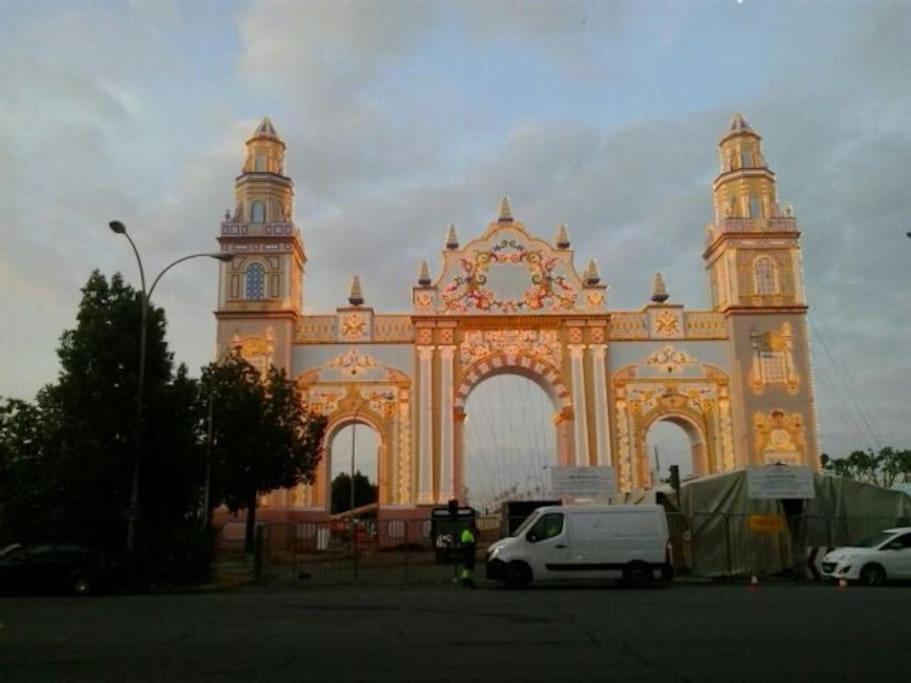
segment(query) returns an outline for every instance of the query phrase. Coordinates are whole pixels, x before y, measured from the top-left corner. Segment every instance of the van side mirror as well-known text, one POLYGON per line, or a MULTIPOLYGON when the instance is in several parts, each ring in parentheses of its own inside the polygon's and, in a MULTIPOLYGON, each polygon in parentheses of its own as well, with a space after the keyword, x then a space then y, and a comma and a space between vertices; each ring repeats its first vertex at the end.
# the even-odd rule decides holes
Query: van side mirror
POLYGON ((893 541, 886 545, 886 549, 893 550, 901 550, 904 548, 903 544, 899 541, 893 541))
POLYGON ((526 538, 529 542, 533 543, 537 542, 538 538, 534 530, 528 530, 530 531, 526 534, 526 538))

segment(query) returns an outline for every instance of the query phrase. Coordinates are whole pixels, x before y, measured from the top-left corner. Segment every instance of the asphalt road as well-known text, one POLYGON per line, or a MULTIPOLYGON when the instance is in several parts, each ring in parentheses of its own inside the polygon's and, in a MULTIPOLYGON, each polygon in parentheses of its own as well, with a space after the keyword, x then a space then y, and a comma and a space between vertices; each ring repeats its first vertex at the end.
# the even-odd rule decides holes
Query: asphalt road
POLYGON ((638 591, 618 588, 580 587, 512 591, 501 589, 464 591, 453 585, 403 588, 360 587, 289 590, 244 589, 226 593, 78 598, 0 598, 0 681, 148 681, 169 680, 222 681, 294 680, 307 681, 539 681, 635 680, 640 681, 909 681, 907 653, 911 637, 911 587, 865 589, 810 585, 763 585, 754 593, 741 586, 678 586, 638 591))

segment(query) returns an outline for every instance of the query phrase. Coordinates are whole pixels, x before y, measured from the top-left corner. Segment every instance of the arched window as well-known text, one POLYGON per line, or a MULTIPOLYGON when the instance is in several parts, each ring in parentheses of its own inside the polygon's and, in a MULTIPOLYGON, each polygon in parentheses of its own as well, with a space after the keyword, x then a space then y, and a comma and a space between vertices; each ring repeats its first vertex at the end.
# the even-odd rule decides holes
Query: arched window
POLYGON ((754 290, 757 295, 770 295, 778 293, 778 287, 776 267, 771 258, 764 256, 756 258, 753 265, 754 277, 754 290))
POLYGON ((741 149, 740 153, 741 161, 741 168, 749 168, 753 167, 753 161, 751 152, 747 149, 741 149))
POLYGON ((265 203, 261 201, 254 201, 251 206, 251 222, 256 223, 260 223, 265 222, 265 203))
POLYGON ((751 196, 749 200, 749 210, 751 218, 761 218, 763 214, 761 201, 755 196, 751 196))
POLYGON ((246 268, 245 275, 245 298, 257 300, 265 298, 265 269, 261 263, 252 263, 246 268))
POLYGON ((257 172, 266 172, 266 155, 262 153, 258 153, 255 157, 255 163, 254 170, 257 172))

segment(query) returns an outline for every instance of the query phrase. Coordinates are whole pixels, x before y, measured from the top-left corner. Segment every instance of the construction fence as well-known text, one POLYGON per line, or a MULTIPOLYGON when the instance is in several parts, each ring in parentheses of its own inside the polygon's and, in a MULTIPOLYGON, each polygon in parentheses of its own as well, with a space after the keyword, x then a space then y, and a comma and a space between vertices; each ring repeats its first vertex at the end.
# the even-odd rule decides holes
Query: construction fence
MULTIPOLYGON (((461 555, 457 540, 445 535, 435 539, 430 520, 399 519, 367 520, 260 524, 257 529, 257 550, 252 567, 258 579, 290 581, 304 585, 328 585, 362 583, 394 585, 445 583, 455 580, 461 555)), ((823 549, 856 543, 887 528, 911 523, 907 518, 756 515, 722 513, 697 513, 690 515, 673 512, 667 514, 673 563, 677 574, 711 577, 788 574, 796 577, 813 575, 806 562, 812 548, 823 549)), ((480 535, 477 545, 476 573, 483 578, 485 549, 502 536, 506 525, 498 515, 476 519, 480 535)), ((223 528, 218 549, 222 557, 242 551, 242 537, 223 528)))

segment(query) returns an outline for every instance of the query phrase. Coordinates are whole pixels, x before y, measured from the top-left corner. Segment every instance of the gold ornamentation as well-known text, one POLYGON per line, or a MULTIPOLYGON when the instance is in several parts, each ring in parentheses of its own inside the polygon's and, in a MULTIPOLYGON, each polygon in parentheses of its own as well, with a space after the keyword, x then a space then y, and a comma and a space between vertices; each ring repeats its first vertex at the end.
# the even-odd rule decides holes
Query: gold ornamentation
POLYGON ((803 425, 803 416, 799 413, 786 414, 783 410, 774 410, 769 414, 758 411, 753 415, 754 433, 754 445, 756 453, 761 458, 761 462, 768 464, 780 462, 788 464, 802 464, 804 460, 805 444, 803 425))
POLYGON ((569 343, 576 344, 582 343, 583 337, 583 333, 581 328, 577 327, 573 327, 568 329, 568 337, 569 343))
POLYGON ((527 355, 544 361, 557 368, 561 367, 562 347, 556 330, 470 330, 465 332, 459 348, 459 361, 463 369, 477 361, 494 354, 503 353, 510 355, 527 355))
POLYGON ((352 313, 343 316, 341 320, 341 332, 344 339, 352 340, 362 338, 366 332, 367 320, 365 315, 357 313, 352 313))
POLYGON ((680 350, 676 350, 673 346, 668 345, 663 348, 655 351, 643 361, 643 365, 648 366, 655 366, 669 374, 679 373, 686 367, 696 363, 696 359, 685 352, 680 350))
POLYGON ((445 328, 440 331, 440 344, 453 344, 454 332, 451 328, 445 328))
POLYGON ((671 310, 664 310, 654 316, 654 327, 655 335, 659 337, 670 337, 679 336, 680 332, 679 316, 671 310))
POLYGON ((754 393, 761 394, 767 386, 784 386, 789 394, 794 395, 798 393, 800 388, 800 378, 794 368, 792 328, 788 322, 784 322, 779 329, 762 334, 751 333, 753 360, 749 380, 754 393))
POLYGON ((417 334, 417 344, 426 346, 432 344, 432 330, 429 328, 419 328, 417 334))
POLYGON ((371 357, 365 354, 361 354, 355 349, 351 349, 333 359, 328 363, 328 367, 339 369, 342 373, 355 377, 362 374, 372 368, 378 367, 378 363, 371 357))
POLYGON ((591 342, 595 344, 599 344, 604 343, 604 335, 605 331, 603 327, 594 327, 590 329, 591 342))
POLYGON ((416 295, 415 300, 418 307, 423 308, 428 308, 432 306, 433 300, 433 296, 428 293, 424 292, 416 295))
POLYGON ((597 291, 591 292, 587 295, 587 301, 590 308, 595 309, 601 309, 603 306, 605 297, 602 292, 597 291))

